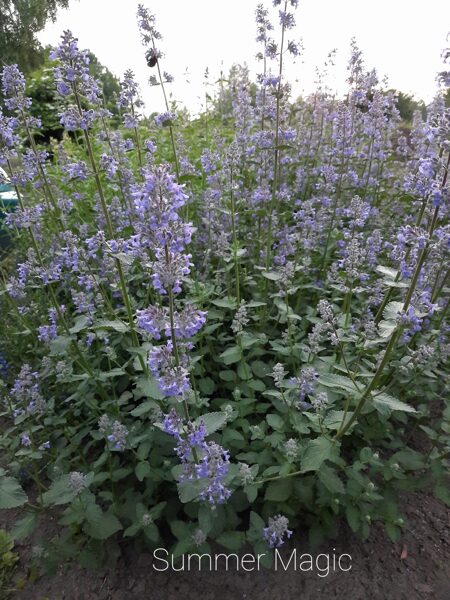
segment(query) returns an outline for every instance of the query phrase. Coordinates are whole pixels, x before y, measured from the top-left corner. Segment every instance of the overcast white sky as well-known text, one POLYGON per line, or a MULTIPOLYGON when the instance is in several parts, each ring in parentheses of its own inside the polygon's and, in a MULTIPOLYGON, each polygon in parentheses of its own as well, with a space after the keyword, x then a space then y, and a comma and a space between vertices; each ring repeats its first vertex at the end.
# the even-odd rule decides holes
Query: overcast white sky
MULTIPOLYGON (((445 38, 450 30, 450 0, 301 0, 296 15, 297 28, 289 32, 293 38, 301 38, 305 49, 302 58, 294 65, 289 63, 286 72, 297 93, 311 92, 314 88, 315 67, 321 65, 334 47, 338 50, 334 75, 330 80, 331 87, 339 93, 345 89, 346 66, 351 36, 355 37, 364 54, 367 68, 376 68, 380 77, 387 75, 390 86, 430 102, 436 90, 435 75, 442 67, 440 56, 442 49, 450 44, 445 38)), ((194 113, 199 110, 203 95, 203 75, 207 66, 211 74, 210 81, 218 79, 222 67, 225 73, 233 63, 247 63, 252 73, 258 72, 258 64, 254 57, 258 49, 255 39, 254 12, 259 0, 141 0, 156 16, 157 27, 163 36, 161 48, 166 55, 160 65, 175 76, 175 82, 169 86, 174 98, 180 101, 194 113)), ((128 67, 136 73, 149 112, 162 110, 161 90, 145 85, 152 71, 146 65, 137 27, 136 16, 137 0, 70 0, 69 10, 60 10, 56 23, 49 23, 39 37, 44 44, 56 45, 63 30, 70 29, 79 40, 80 48, 88 48, 119 78, 128 67)), ((263 3, 271 7, 271 0, 263 3)))

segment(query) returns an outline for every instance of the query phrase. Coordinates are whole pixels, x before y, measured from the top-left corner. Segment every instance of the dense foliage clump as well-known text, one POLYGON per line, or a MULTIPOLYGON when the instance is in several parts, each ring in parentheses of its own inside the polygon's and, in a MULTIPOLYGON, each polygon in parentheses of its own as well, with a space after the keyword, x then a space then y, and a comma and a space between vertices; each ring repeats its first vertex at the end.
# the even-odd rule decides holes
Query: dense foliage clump
MULTIPOLYGON (((32 116, 23 76, 15 65, 3 67, 2 80, 5 107, 0 116, 0 161, 17 192, 20 207, 4 221, 14 239, 14 253, 3 265, 1 284, 1 404, 5 425, 1 443, 8 461, 0 475, 0 508, 23 506, 26 514, 16 526, 15 537, 29 535, 43 511, 55 507, 66 531, 52 547, 87 563, 115 552, 124 537, 149 546, 174 543, 174 555, 198 548, 205 552, 211 539, 232 550, 249 541, 258 550, 282 545, 296 527, 314 543, 336 534, 343 517, 354 531, 367 536, 372 522, 381 521, 395 540, 404 523, 396 502, 398 492, 431 484, 440 499, 450 502, 445 480, 448 475, 450 412, 448 393, 450 200, 448 177, 450 154, 450 115, 440 94, 428 108, 426 119, 417 110, 410 132, 402 128, 395 95, 382 89, 374 71, 366 71, 359 48, 352 46, 346 98, 333 98, 323 83, 309 99, 292 101, 282 62, 301 52, 291 35, 297 0, 278 2, 279 35, 262 5, 256 12, 262 71, 255 85, 244 68, 235 67, 208 111, 195 123, 169 105, 151 122, 143 118, 139 89, 130 70, 124 75, 117 103, 123 124, 114 128, 98 82, 89 72, 89 58, 68 30, 52 54, 64 139, 47 147, 39 146, 39 118, 32 116)), ((154 17, 141 5, 137 17, 153 84, 164 90, 173 77, 162 69, 163 57, 154 17)))

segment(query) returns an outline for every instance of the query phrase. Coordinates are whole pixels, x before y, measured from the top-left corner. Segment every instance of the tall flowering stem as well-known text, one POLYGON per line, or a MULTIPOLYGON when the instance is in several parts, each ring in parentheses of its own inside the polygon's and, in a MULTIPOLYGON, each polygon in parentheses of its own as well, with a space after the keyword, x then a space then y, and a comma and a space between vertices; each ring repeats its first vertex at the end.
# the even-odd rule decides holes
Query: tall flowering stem
MULTIPOLYGON (((402 327, 398 326, 397 330, 392 334, 388 344, 384 352, 383 357, 372 379, 365 389, 351 417, 347 422, 343 421, 334 439, 337 440, 345 434, 355 421, 363 408, 372 391, 375 390, 383 374, 384 369, 387 365, 392 352, 396 346, 402 333, 402 327)), ((430 239, 437 225, 440 205, 438 204, 435 208, 428 231, 429 237, 425 245, 422 249, 419 255, 414 273, 407 291, 405 299, 403 304, 402 313, 406 314, 414 294, 423 267, 429 252, 430 239)), ((450 153, 445 167, 441 187, 444 188, 447 180, 450 163, 450 153)))
MULTIPOLYGON (((285 38, 285 33, 287 22, 285 18, 281 18, 281 39, 279 55, 279 69, 276 96, 275 140, 272 187, 271 198, 269 209, 267 231, 266 260, 266 270, 270 270, 272 245, 272 234, 273 214, 275 210, 278 190, 278 180, 279 158, 280 149, 279 146, 280 122, 281 95, 282 85, 283 63, 283 57, 285 38)), ((283 14, 287 16, 287 10, 288 0, 285 0, 283 14)))
MULTIPOLYGON (((139 27, 141 31, 142 42, 145 46, 149 46, 147 50, 146 57, 149 65, 157 66, 158 79, 163 95, 167 115, 171 115, 165 87, 165 81, 173 79, 167 76, 163 77, 159 61, 161 57, 161 52, 156 48, 155 40, 161 39, 161 34, 155 29, 155 17, 143 5, 139 4, 137 14, 139 27)), ((179 182, 180 174, 180 170, 173 126, 170 118, 168 125, 174 158, 174 164, 177 180, 179 182)))
MULTIPOLYGON (((90 76, 88 70, 89 61, 86 53, 78 50, 77 41, 69 30, 63 34, 60 46, 52 53, 51 57, 60 61, 60 65, 55 70, 55 76, 58 91, 64 96, 68 96, 71 91, 75 99, 76 107, 75 112, 69 108, 61 117, 61 122, 68 130, 82 129, 87 151, 107 228, 107 233, 110 240, 115 240, 115 234, 93 150, 89 133, 89 129, 92 124, 103 112, 100 106, 101 102, 100 91, 97 81, 90 76), (82 94, 92 104, 97 107, 96 111, 90 109, 86 111, 82 107, 82 94)), ((115 257, 114 261, 119 277, 121 291, 126 310, 133 343, 136 348, 140 347, 139 339, 134 326, 134 318, 132 306, 120 258, 115 257)), ((149 372, 142 356, 138 353, 138 358, 144 371, 149 372)))

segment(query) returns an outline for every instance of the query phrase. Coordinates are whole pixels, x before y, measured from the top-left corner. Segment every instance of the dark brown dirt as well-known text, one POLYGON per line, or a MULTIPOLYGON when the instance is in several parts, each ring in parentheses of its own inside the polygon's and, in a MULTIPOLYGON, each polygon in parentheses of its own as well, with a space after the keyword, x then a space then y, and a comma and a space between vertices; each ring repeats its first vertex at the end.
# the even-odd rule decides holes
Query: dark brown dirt
MULTIPOLYGON (((239 570, 200 572, 195 568, 189 572, 156 572, 152 567, 152 556, 146 553, 119 560, 115 568, 96 572, 86 571, 75 565, 61 567, 55 575, 41 577, 32 583, 28 581, 22 590, 18 590, 11 595, 12 600, 268 600, 306 600, 347 598, 353 600, 450 600, 450 509, 439 501, 425 494, 415 493, 403 497, 402 512, 407 517, 407 526, 399 543, 392 543, 380 527, 374 526, 368 541, 357 539, 344 525, 339 540, 323 544, 318 550, 310 551, 306 542, 302 541, 301 532, 296 532, 297 557, 304 553, 348 554, 352 555, 352 569, 348 572, 331 572, 325 577, 319 577, 316 570, 312 573, 290 568, 285 572, 280 564, 277 571, 264 569, 247 573, 239 570)), ((17 546, 22 559, 13 580, 26 580, 30 542, 17 546)), ((0 527, 9 527, 15 515, 13 511, 4 511, 0 515, 0 527)), ((39 535, 47 536, 55 527, 55 523, 49 523, 37 533, 32 543, 39 544, 39 535)))

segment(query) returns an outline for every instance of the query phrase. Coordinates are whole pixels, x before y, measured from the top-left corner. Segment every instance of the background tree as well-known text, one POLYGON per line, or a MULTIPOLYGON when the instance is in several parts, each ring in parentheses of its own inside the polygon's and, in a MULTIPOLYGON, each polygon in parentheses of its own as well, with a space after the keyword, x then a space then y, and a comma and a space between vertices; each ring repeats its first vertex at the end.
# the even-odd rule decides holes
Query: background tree
POLYGON ((423 100, 417 100, 411 95, 404 93, 400 91, 396 91, 397 102, 396 103, 398 109, 401 117, 404 121, 411 122, 415 111, 420 110, 424 118, 426 114, 426 106, 423 100))
POLYGON ((49 19, 55 21, 58 8, 66 8, 70 0, 0 0, 0 53, 1 61, 5 64, 16 63, 27 74, 41 64, 45 57, 44 49, 37 38, 36 33, 42 30, 49 19))
MULTIPOLYGON (((60 114, 64 109, 64 102, 56 91, 53 74, 53 69, 57 63, 49 59, 50 48, 46 48, 43 53, 43 63, 29 74, 27 78, 27 94, 32 100, 31 112, 35 116, 40 118, 43 123, 39 133, 41 143, 48 143, 51 138, 62 139, 63 129, 60 123, 60 114)), ((89 52, 90 63, 89 68, 91 75, 100 81, 103 91, 104 104, 114 115, 118 114, 116 101, 120 88, 119 80, 103 65, 99 61, 93 53, 89 52)))

